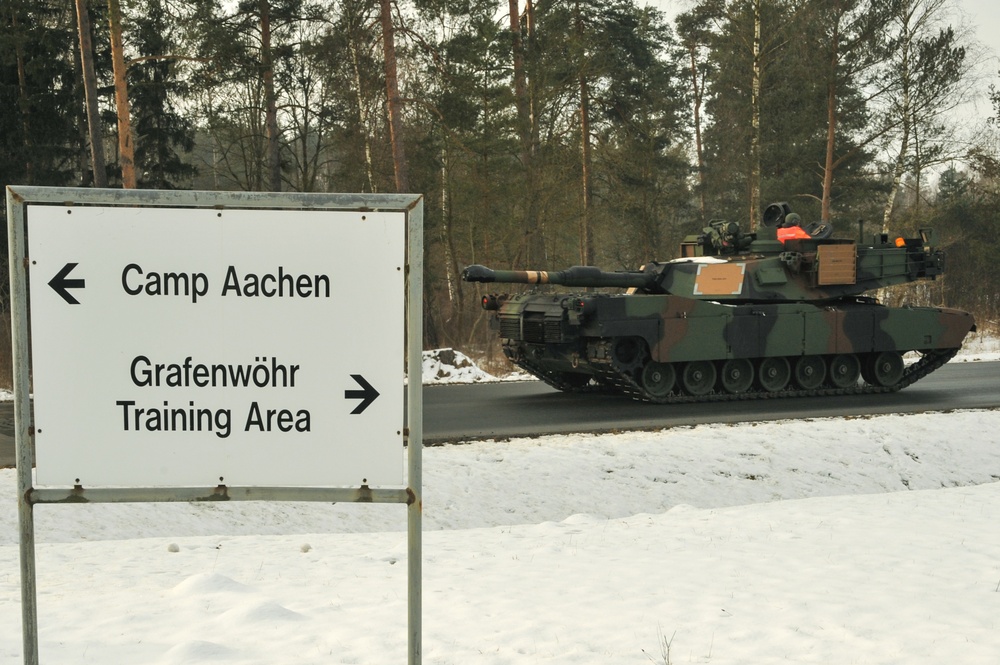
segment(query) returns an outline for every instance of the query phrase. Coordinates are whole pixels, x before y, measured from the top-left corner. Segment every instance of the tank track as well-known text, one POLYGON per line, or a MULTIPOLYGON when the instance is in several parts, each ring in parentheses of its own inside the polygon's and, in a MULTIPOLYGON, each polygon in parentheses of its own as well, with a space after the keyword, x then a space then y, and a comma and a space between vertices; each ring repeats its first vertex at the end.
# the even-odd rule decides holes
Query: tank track
POLYGON ((876 386, 860 382, 853 386, 841 388, 824 385, 814 389, 802 389, 790 387, 780 391, 765 391, 756 386, 745 392, 736 393, 720 392, 716 390, 704 395, 688 395, 676 392, 663 396, 653 396, 634 378, 635 367, 622 367, 614 360, 611 351, 612 340, 602 340, 589 362, 589 367, 594 373, 594 380, 582 386, 568 378, 579 376, 543 369, 522 356, 512 362, 557 390, 580 393, 607 393, 620 394, 639 401, 657 404, 675 404, 825 396, 882 394, 898 391, 923 378, 945 364, 955 356, 959 349, 942 349, 925 352, 920 360, 907 366, 898 382, 890 386, 876 386))
POLYGON ((606 394, 622 392, 617 389, 617 383, 607 384, 600 383, 598 378, 582 385, 568 378, 573 375, 562 372, 547 370, 524 359, 508 359, 516 366, 561 392, 606 394))

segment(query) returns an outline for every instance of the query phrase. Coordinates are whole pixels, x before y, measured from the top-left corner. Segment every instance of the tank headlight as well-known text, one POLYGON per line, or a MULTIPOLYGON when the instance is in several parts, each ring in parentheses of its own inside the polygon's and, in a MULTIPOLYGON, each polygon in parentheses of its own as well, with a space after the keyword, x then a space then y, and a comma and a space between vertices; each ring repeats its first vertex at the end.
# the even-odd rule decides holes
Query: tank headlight
POLYGON ((572 300, 572 308, 582 317, 591 314, 593 311, 593 305, 591 300, 584 298, 578 298, 572 300))
POLYGON ((497 311, 500 307, 505 299, 494 294, 483 295, 481 302, 483 309, 489 311, 497 311))

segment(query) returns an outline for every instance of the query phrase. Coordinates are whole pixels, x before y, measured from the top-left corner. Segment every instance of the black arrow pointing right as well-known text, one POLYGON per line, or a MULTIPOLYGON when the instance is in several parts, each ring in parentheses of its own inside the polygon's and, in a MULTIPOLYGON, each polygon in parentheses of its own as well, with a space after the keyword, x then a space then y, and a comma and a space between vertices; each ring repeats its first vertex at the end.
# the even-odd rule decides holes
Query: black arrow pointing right
POLYGON ((360 414, 381 394, 376 390, 367 382, 363 376, 356 374, 350 376, 361 386, 362 390, 345 390, 345 399, 362 399, 363 401, 355 407, 351 414, 360 414))
POLYGON ((75 263, 67 263, 55 276, 48 284, 61 297, 69 304, 81 304, 73 295, 69 293, 68 289, 80 289, 85 288, 85 280, 76 278, 74 279, 68 279, 68 274, 79 264, 75 263))

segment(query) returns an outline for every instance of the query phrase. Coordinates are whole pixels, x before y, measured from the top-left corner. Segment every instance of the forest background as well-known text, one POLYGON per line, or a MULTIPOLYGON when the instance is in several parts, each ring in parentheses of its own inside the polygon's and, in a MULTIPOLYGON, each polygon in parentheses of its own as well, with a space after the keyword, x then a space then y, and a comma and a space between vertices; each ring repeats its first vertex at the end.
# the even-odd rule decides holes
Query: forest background
MULTIPOLYGON (((841 238, 934 227, 948 258, 946 279, 891 296, 918 304, 943 304, 972 311, 982 330, 1000 327, 1000 93, 993 87, 997 67, 948 0, 703 0, 686 2, 669 18, 657 8, 626 0, 0 0, 0 184, 310 192, 417 192, 425 195, 425 347, 453 346, 474 354, 490 350, 478 287, 458 280, 464 265, 556 269, 583 263, 619 270, 675 256, 678 241, 718 218, 754 228, 768 202, 787 200, 805 221, 833 221, 841 238), (974 99, 988 100, 993 110, 982 120, 961 111, 974 99)), ((0 381, 9 385, 9 341, 0 339, 0 381)), ((3 282, 1 331, 9 331, 9 295, 3 282)))

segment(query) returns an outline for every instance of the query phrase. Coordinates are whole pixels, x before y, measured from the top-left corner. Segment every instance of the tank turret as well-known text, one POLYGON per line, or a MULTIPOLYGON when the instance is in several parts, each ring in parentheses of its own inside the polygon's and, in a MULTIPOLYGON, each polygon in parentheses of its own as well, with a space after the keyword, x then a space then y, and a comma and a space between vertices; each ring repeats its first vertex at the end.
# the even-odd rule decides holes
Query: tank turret
POLYGON ((824 301, 860 294, 876 289, 923 279, 933 279, 944 272, 944 253, 933 248, 933 230, 921 228, 918 237, 889 239, 886 235, 875 236, 870 244, 860 245, 853 240, 829 238, 829 225, 823 225, 822 237, 810 235, 782 241, 777 240, 774 208, 788 204, 773 204, 764 217, 765 225, 758 234, 743 234, 735 223, 713 222, 700 234, 689 236, 681 243, 681 257, 667 262, 651 262, 638 271, 608 272, 589 266, 577 266, 559 272, 494 270, 478 265, 469 266, 463 273, 463 280, 471 282, 496 283, 547 284, 583 288, 624 287, 643 294, 667 294, 702 300, 716 300, 735 303, 824 301))
POLYGON ((542 292, 485 295, 482 306, 495 312, 491 325, 499 332, 506 356, 515 364, 562 390, 612 391, 650 402, 876 392, 901 389, 949 360, 975 325, 969 313, 944 308, 886 307, 864 293, 883 287, 936 277, 944 271, 944 253, 934 247, 934 232, 923 228, 915 238, 874 237, 869 244, 831 237, 831 226, 817 223, 805 227, 785 203, 769 205, 757 233, 744 233, 737 224, 716 220, 681 243, 679 259, 648 263, 637 271, 607 272, 586 265, 555 272, 496 270, 477 265, 466 267, 462 278, 469 282, 555 285, 587 292, 542 292), (908 366, 902 356, 913 351, 922 357, 908 366), (624 292, 594 293, 589 289, 628 289, 624 292))

